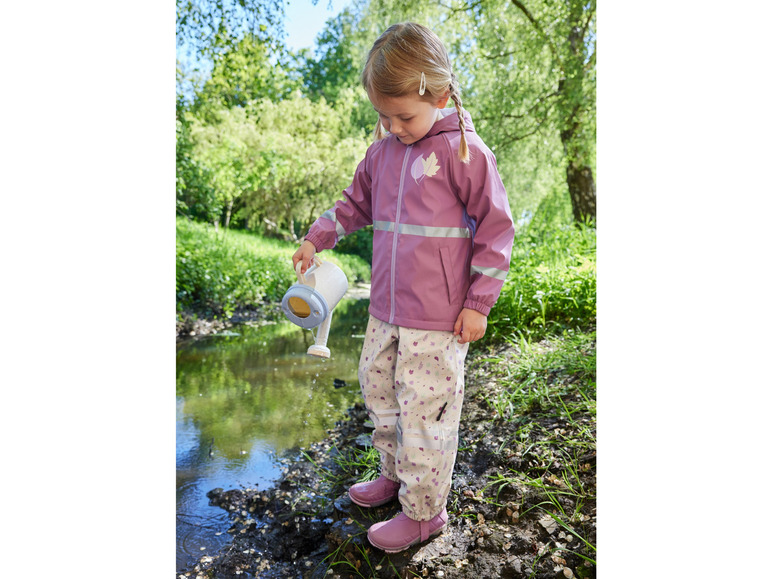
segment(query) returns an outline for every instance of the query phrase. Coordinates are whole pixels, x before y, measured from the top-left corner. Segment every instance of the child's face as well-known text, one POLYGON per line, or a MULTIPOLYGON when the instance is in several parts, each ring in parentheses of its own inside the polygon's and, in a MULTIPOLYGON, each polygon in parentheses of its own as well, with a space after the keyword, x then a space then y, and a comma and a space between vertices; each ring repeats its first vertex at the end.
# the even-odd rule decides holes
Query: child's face
POLYGON ((402 97, 383 97, 369 91, 368 95, 374 108, 378 112, 380 121, 386 130, 397 137, 401 143, 408 145, 412 144, 424 137, 437 119, 439 114, 439 109, 444 108, 448 101, 448 97, 440 98, 432 102, 428 102, 417 95, 410 95, 402 97))

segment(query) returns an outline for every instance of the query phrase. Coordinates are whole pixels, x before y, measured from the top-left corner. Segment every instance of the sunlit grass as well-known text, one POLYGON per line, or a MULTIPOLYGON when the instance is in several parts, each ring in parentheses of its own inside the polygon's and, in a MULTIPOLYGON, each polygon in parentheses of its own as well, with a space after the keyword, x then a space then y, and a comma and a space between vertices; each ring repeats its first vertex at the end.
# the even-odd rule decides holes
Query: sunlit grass
MULTIPOLYGON (((211 225, 194 222, 181 217, 176 220, 176 289, 178 310, 194 310, 210 315, 224 315, 228 317, 239 307, 254 307, 266 302, 279 302, 289 286, 298 281, 290 259, 299 245, 278 240, 265 238, 239 230, 214 229, 211 225)), ((370 281, 370 266, 359 256, 324 251, 320 256, 339 266, 345 272, 350 283, 357 281, 370 281)))
POLYGON ((509 273, 497 302, 489 315, 486 342, 516 339, 520 336, 535 339, 571 328, 587 328, 595 323, 596 309, 596 284, 595 229, 593 225, 575 223, 571 217, 569 199, 557 192, 544 199, 530 221, 516 229, 509 273))

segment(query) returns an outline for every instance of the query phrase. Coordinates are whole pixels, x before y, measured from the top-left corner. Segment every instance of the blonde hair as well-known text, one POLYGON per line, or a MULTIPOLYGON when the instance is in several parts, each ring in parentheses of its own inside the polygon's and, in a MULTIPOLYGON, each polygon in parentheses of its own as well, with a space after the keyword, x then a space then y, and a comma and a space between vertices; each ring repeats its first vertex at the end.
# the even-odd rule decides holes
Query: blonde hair
MULTIPOLYGON (((391 98, 418 94, 421 99, 433 103, 438 99, 448 96, 454 103, 458 116, 459 127, 461 134, 458 156, 463 163, 469 163, 469 152, 465 134, 465 125, 459 85, 451 65, 449 56, 443 44, 436 34, 426 27, 419 24, 408 22, 392 25, 376 40, 368 55, 361 77, 362 84, 367 92, 391 98)), ((376 124, 374 135, 375 140, 385 137, 380 120, 376 124)))

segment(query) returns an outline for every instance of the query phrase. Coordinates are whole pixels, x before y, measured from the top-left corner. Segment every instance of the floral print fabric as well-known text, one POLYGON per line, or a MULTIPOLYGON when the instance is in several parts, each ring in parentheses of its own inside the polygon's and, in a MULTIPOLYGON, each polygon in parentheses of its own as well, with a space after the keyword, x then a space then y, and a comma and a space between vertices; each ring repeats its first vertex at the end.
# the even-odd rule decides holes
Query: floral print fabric
POLYGON ((359 379, 365 405, 375 427, 372 438, 373 446, 381 453, 381 474, 392 480, 401 482, 399 498, 405 514, 413 520, 429 520, 442 511, 448 498, 458 444, 458 429, 464 389, 464 363, 469 343, 459 344, 452 332, 420 330, 391 325, 370 315, 359 365, 359 379))

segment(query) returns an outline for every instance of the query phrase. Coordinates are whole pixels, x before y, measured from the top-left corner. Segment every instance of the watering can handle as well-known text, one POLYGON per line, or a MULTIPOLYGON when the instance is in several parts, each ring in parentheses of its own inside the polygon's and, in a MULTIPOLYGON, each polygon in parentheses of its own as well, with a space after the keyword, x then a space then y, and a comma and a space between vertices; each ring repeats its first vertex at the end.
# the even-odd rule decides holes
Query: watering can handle
MULTIPOLYGON (((307 286, 305 276, 302 272, 301 274, 302 261, 298 261, 295 267, 296 274, 299 282, 307 286)), ((318 268, 322 263, 321 259, 318 256, 314 255, 311 260, 313 266, 314 263, 318 268)))

